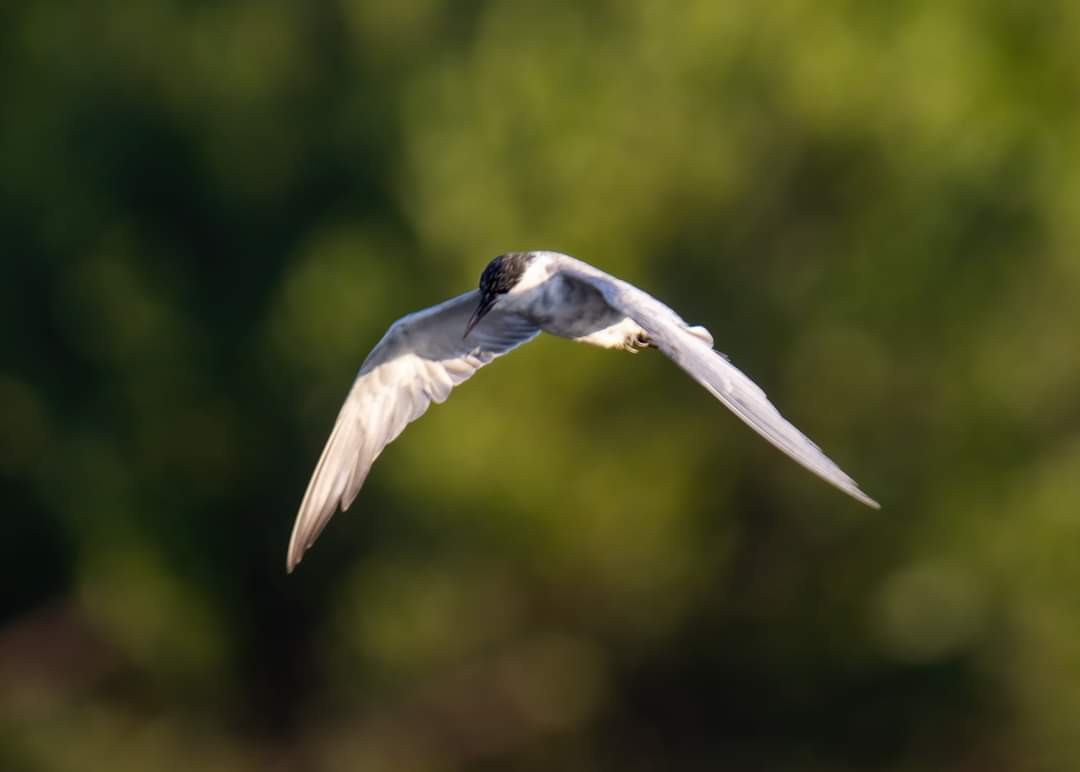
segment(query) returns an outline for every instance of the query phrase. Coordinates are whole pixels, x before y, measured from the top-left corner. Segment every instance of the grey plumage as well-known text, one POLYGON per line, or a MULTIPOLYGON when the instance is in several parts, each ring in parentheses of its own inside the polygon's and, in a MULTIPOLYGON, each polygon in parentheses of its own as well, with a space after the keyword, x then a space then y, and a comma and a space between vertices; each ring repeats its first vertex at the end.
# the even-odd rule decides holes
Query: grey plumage
POLYGON ((493 259, 482 273, 478 289, 396 321, 366 358, 340 412, 301 503, 288 549, 287 568, 291 572, 336 511, 350 507, 379 453, 432 404, 446 400, 451 390, 487 363, 543 332, 602 347, 634 351, 646 346, 657 347, 752 428, 801 465, 868 506, 879 506, 856 483, 774 408, 762 390, 712 347, 712 336, 705 328, 690 326, 670 308, 644 292, 581 261, 557 252, 513 252, 493 259))

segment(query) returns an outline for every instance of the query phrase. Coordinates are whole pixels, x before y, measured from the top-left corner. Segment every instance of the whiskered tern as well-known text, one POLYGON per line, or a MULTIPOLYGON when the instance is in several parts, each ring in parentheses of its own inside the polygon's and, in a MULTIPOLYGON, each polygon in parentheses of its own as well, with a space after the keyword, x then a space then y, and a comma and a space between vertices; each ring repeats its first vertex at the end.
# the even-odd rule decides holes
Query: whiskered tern
POLYGON ((452 389, 489 362, 544 332, 590 345, 633 352, 648 347, 657 348, 758 433, 798 463, 862 503, 877 509, 879 505, 769 402, 764 392, 714 348, 712 335, 703 327, 688 325, 677 313, 645 292, 586 263, 563 254, 548 251, 512 252, 492 259, 483 272, 477 289, 397 320, 365 359, 344 403, 310 481, 297 516, 287 554, 287 571, 292 572, 335 512, 351 506, 380 452, 433 403, 445 402, 452 389))

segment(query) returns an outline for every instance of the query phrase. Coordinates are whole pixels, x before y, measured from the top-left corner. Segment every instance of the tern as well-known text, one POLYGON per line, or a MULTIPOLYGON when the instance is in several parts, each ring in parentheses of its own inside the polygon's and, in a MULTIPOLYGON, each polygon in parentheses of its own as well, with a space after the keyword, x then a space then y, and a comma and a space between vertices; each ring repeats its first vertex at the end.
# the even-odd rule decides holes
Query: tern
POLYGON ((486 364, 544 332, 581 343, 630 352, 656 347, 760 435, 807 469, 864 504, 877 509, 879 505, 771 404, 763 391, 713 347, 713 336, 703 327, 689 325, 671 308, 634 286, 570 256, 552 251, 509 252, 493 259, 482 272, 477 289, 396 320, 365 359, 341 409, 301 502, 288 549, 286 566, 290 574, 337 510, 345 511, 353 503, 379 453, 432 404, 445 402, 452 390, 486 364))

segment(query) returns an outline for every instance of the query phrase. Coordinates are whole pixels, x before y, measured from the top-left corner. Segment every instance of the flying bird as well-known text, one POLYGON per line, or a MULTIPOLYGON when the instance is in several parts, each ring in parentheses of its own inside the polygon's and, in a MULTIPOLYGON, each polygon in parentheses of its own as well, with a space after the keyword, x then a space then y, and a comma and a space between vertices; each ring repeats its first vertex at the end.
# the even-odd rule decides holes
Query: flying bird
POLYGON ((672 360, 749 426, 798 463, 857 500, 875 509, 880 506, 769 402, 764 392, 713 347, 713 337, 704 327, 688 325, 676 312, 645 292, 582 261, 554 251, 510 252, 492 259, 481 274, 479 288, 395 321, 364 361, 337 418, 299 508, 287 554, 287 570, 291 572, 337 510, 345 511, 354 501, 379 453, 432 404, 445 402, 452 389, 491 361, 543 333, 605 348, 634 352, 654 347, 672 360))

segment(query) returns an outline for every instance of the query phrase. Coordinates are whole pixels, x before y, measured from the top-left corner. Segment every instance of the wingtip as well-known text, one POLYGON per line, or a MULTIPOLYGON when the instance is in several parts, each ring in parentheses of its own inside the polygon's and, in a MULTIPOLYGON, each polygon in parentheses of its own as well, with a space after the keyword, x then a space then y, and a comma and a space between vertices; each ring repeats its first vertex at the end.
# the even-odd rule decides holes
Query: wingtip
POLYGON ((881 504, 869 496, 859 489, 855 489, 853 496, 861 503, 875 510, 881 510, 881 504))
POLYGON ((297 554, 295 549, 291 546, 288 552, 286 560, 286 571, 287 575, 291 575, 302 560, 303 556, 303 551, 297 554))

